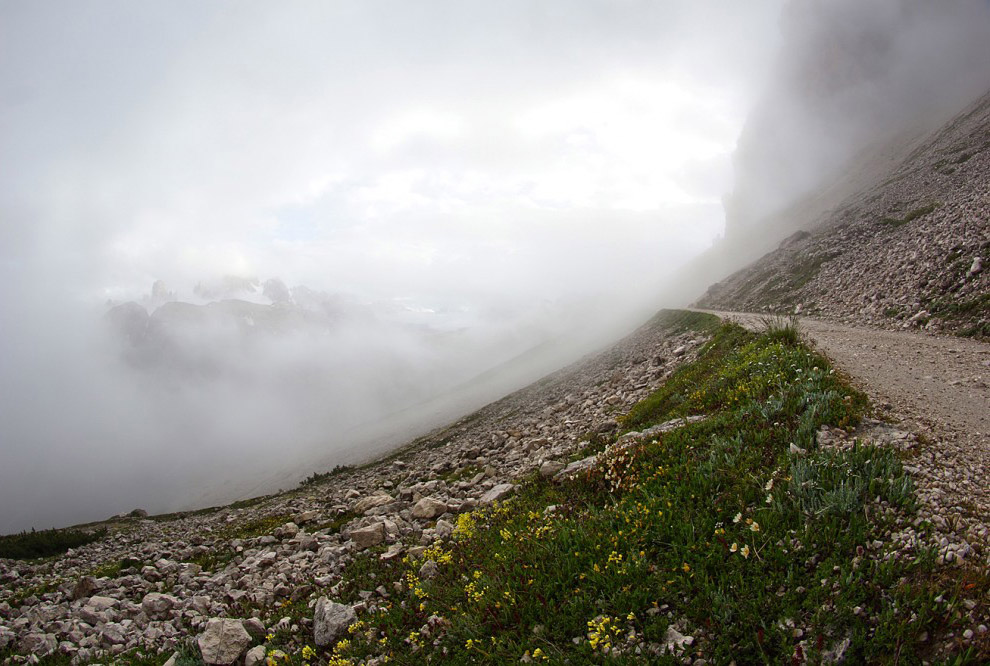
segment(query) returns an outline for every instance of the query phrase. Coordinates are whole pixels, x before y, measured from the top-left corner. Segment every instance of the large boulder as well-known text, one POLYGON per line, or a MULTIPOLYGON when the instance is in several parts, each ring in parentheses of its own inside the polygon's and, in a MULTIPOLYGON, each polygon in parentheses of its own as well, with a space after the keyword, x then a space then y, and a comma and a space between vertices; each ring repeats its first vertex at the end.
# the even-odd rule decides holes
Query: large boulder
POLYGON ((423 497, 412 507, 412 515, 414 518, 430 520, 447 512, 447 507, 446 503, 429 497, 423 497))
POLYGON ((506 483, 507 484, 500 484, 495 486, 482 495, 480 499, 480 503, 491 503, 503 499, 513 492, 515 485, 506 483))
POLYGON ((25 635, 20 639, 18 647, 22 651, 28 654, 36 656, 45 656, 55 651, 57 647, 56 637, 52 634, 33 632, 25 635))
POLYGON ((239 660, 253 641, 240 620, 227 618, 210 618, 207 623, 204 633, 199 636, 198 643, 203 661, 208 665, 217 666, 228 666, 239 660))
POLYGON ((142 599, 141 606, 143 612, 150 618, 161 618, 165 616, 178 604, 179 600, 175 597, 170 595, 153 592, 148 594, 142 599))
POLYGON ((326 597, 320 597, 316 602, 314 617, 314 640, 317 646, 325 646, 333 644, 340 637, 346 635, 348 627, 357 620, 356 611, 350 606, 329 601, 326 597))
POLYGON ((265 646, 257 646, 250 649, 245 656, 244 662, 244 666, 261 666, 265 665, 267 654, 265 646))
POLYGON ((394 502, 394 498, 387 494, 376 494, 364 498, 356 502, 353 507, 354 513, 362 514, 371 509, 380 506, 394 502))
POLYGON ((382 543, 385 539, 384 523, 379 522, 367 527, 353 530, 349 533, 349 537, 359 549, 365 549, 382 543))
POLYGON ((82 576, 75 584, 71 592, 71 599, 75 601, 91 596, 100 588, 94 576, 82 576))
POLYGON ((101 596, 92 596, 86 603, 87 606, 97 611, 105 611, 116 607, 119 603, 117 600, 109 597, 101 596))

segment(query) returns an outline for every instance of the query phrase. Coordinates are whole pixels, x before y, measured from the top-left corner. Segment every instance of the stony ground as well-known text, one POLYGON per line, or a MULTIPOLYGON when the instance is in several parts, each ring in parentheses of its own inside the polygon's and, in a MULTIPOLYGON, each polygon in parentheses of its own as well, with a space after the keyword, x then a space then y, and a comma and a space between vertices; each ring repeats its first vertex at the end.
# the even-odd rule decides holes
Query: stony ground
MULTIPOLYGON (((679 364, 693 358, 704 339, 697 333, 672 334, 648 324, 611 349, 557 373, 407 447, 382 461, 361 469, 342 470, 285 494, 192 514, 122 519, 107 524, 111 536, 44 563, 0 560, 0 649, 36 656, 59 652, 79 662, 142 650, 152 653, 172 651, 188 636, 205 636, 204 654, 237 635, 245 647, 271 633, 289 631, 311 641, 327 619, 294 621, 279 609, 322 592, 331 596, 344 568, 362 550, 380 544, 396 544, 381 557, 402 557, 407 549, 399 543, 418 538, 422 548, 451 533, 455 515, 512 494, 514 480, 539 469, 545 474, 559 472, 593 432, 611 432, 618 426, 614 418, 658 387, 679 364), (243 623, 246 633, 218 622, 227 616, 256 618, 243 623)), ((367 590, 367 599, 388 593, 383 590, 367 590)))
MULTIPOLYGON (((368 547, 386 547, 382 560, 420 554, 429 546, 450 536, 458 515, 512 494, 517 481, 528 474, 563 475, 587 462, 577 454, 595 433, 613 434, 617 417, 661 385, 680 364, 694 359, 706 337, 700 333, 667 331, 649 324, 614 347, 555 374, 409 446, 374 465, 325 474, 289 493, 188 514, 123 518, 108 523, 110 537, 43 562, 0 561, 0 655, 17 664, 49 655, 64 655, 78 663, 121 657, 128 664, 144 652, 155 664, 194 637, 205 663, 242 663, 264 664, 266 636, 277 635, 296 645, 325 644, 364 610, 390 597, 386 586, 361 591, 358 605, 335 604, 344 570, 368 547)), ((870 419, 856 432, 822 430, 821 445, 850 448, 856 437, 901 449, 918 487, 923 520, 933 521, 941 566, 990 566, 986 477, 988 463, 986 362, 990 359, 986 345, 961 339, 875 331, 803 319, 801 330, 875 399, 900 426, 870 419)), ((916 552, 925 531, 920 523, 898 525, 884 537, 907 553, 916 552)), ((731 316, 752 328, 762 326, 759 316, 731 316)), ((970 634, 987 628, 977 622, 970 634)))
MULTIPOLYGON (((907 332, 882 331, 801 317, 798 328, 807 339, 853 379, 854 383, 869 394, 872 402, 883 410, 885 418, 902 424, 897 431, 911 436, 891 436, 889 427, 876 429, 877 436, 911 453, 905 467, 916 481, 924 516, 932 521, 939 534, 940 557, 950 561, 974 556, 990 567, 990 446, 990 345, 977 341, 907 332)), ((764 316, 738 313, 716 313, 756 331, 764 326, 764 316)))
POLYGON ((990 256, 990 95, 986 96, 924 142, 883 182, 856 195, 820 217, 804 219, 798 209, 790 226, 800 230, 785 240, 777 250, 712 287, 698 303, 699 307, 746 312, 800 312, 831 320, 889 328, 920 328, 990 339, 990 274, 986 269, 990 256))

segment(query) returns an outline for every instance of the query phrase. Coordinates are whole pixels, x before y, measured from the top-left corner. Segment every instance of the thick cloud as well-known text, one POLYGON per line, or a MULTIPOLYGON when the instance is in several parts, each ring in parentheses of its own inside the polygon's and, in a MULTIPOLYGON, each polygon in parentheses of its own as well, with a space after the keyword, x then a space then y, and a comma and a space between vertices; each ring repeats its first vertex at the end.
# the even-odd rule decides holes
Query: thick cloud
POLYGON ((778 2, 485 2, 91 3, 12 1, 0 6, 0 307, 0 531, 69 522, 139 506, 164 510, 208 496, 229 500, 276 466, 301 468, 310 460, 354 459, 360 452, 347 429, 443 391, 526 348, 594 323, 606 323, 648 300, 663 277, 722 231, 721 195, 731 186, 730 156, 753 90, 775 45, 778 2), (187 341, 194 350, 210 349, 218 373, 191 382, 133 363, 103 326, 104 305, 148 298, 157 279, 184 302, 214 301, 193 288, 226 275, 260 280, 252 299, 265 304, 263 281, 278 277, 286 288, 303 284, 369 315, 323 331, 241 343, 241 337, 187 341))
POLYGON ((741 241, 753 228, 826 180, 834 177, 855 154, 908 130, 931 130, 990 87, 990 3, 985 0, 950 0, 934 3, 921 0, 789 0, 780 22, 783 40, 770 81, 746 123, 735 159, 735 185, 726 205, 728 232, 741 241))

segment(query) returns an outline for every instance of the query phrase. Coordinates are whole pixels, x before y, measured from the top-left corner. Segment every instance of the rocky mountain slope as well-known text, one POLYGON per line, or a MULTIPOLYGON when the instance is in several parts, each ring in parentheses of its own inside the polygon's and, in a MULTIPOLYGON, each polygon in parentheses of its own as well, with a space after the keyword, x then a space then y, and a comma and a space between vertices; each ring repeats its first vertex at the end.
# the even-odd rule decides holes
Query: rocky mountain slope
MULTIPOLYGON (((427 545, 451 532, 455 515, 511 495, 514 481, 530 472, 557 474, 594 434, 615 432, 616 417, 661 384, 681 364, 693 357, 705 338, 693 332, 677 332, 655 321, 604 353, 567 368, 464 419, 423 438, 375 465, 314 475, 313 482, 285 494, 185 514, 122 517, 105 525, 111 535, 51 561, 23 562, 0 559, 0 647, 34 655, 62 654, 81 662, 103 655, 170 652, 184 639, 204 632, 211 618, 243 615, 246 609, 259 618, 246 625, 256 639, 283 629, 277 608, 317 592, 330 593, 345 567, 363 550, 383 543, 392 545, 382 558, 400 558, 414 548, 402 545, 412 540, 427 545)), ((293 631, 310 635, 313 626, 293 626, 293 631)))
POLYGON ((885 180, 854 195, 820 216, 803 219, 801 209, 791 209, 791 227, 799 229, 763 258, 711 287, 697 304, 706 308, 742 311, 792 312, 886 327, 915 327, 981 338, 990 337, 990 280, 984 267, 990 252, 990 93, 927 138, 885 180))

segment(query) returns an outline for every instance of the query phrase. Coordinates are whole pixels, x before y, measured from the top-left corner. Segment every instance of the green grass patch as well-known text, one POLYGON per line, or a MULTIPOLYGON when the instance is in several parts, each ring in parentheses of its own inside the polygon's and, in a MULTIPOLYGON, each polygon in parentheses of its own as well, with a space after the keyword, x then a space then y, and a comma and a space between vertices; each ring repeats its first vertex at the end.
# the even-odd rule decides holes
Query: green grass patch
POLYGON ((189 562, 199 565, 204 571, 215 572, 222 571, 236 556, 235 551, 228 547, 217 547, 205 553, 200 554, 190 558, 189 562))
MULTIPOLYGON (((846 663, 922 662, 938 637, 960 628, 951 607, 936 600, 960 584, 936 576, 933 552, 923 551, 906 560, 889 558, 873 546, 897 516, 910 517, 915 508, 914 489, 892 450, 859 445, 847 451, 818 450, 814 435, 822 425, 851 427, 867 409, 866 399, 834 372, 827 360, 801 345, 790 333, 753 334, 733 325, 722 325, 694 363, 681 367, 661 389, 635 407, 623 421, 626 429, 640 429, 681 415, 708 414, 709 418, 623 450, 609 446, 588 477, 562 484, 531 477, 510 501, 459 516, 453 539, 432 545, 424 555, 440 567, 432 580, 418 575, 422 560, 382 562, 375 549, 349 566, 339 590, 341 600, 353 602, 382 585, 391 595, 352 627, 347 638, 320 655, 336 664, 388 654, 392 663, 515 663, 523 659, 552 663, 680 663, 687 656, 715 663, 818 663, 841 647, 846 663), (675 632, 694 637, 681 655, 664 651, 675 632), (789 453, 791 443, 807 450, 802 456, 789 453)), ((985 598, 986 578, 968 582, 967 598, 985 598)), ((976 663, 988 656, 976 649, 961 656, 976 663)))
POLYGON ((98 578, 104 577, 115 578, 119 576, 122 571, 130 569, 139 569, 145 566, 145 562, 134 558, 126 557, 121 560, 106 562, 94 568, 89 575, 98 578))
POLYGON ((908 224, 918 218, 931 213, 939 206, 935 202, 913 210, 907 213, 903 218, 885 217, 881 219, 881 223, 887 226, 895 228, 908 224))
POLYGON ((324 531, 331 534, 337 533, 348 523, 361 515, 350 511, 344 511, 333 518, 327 521, 316 524, 312 529, 313 532, 324 531))
POLYGON ((892 318, 896 318, 902 314, 904 310, 902 306, 891 306, 884 309, 883 314, 885 317, 892 318))
POLYGON ((231 539, 245 539, 270 534, 277 528, 292 520, 292 514, 277 514, 275 515, 264 516, 233 525, 222 531, 222 538, 231 539))
POLYGON ((950 324, 956 324, 956 334, 962 337, 973 337, 979 339, 990 339, 990 294, 984 292, 965 299, 942 298, 934 300, 928 305, 928 309, 933 315, 941 318, 950 324))
POLYGON ((707 333, 712 333, 719 328, 721 321, 717 316, 709 314, 683 310, 662 310, 650 320, 646 326, 663 329, 670 335, 677 335, 688 332, 707 333))
POLYGON ((328 472, 320 473, 314 473, 299 483, 300 487, 304 487, 321 484, 332 478, 345 474, 353 470, 353 466, 343 465, 337 465, 328 472))
POLYGON ((90 531, 74 529, 50 529, 38 531, 32 530, 10 535, 0 536, 0 558, 23 560, 44 558, 63 554, 70 549, 78 547, 101 540, 107 536, 107 529, 102 529, 90 531))
POLYGON ((807 284, 819 274, 821 268, 824 264, 838 256, 838 253, 825 253, 806 257, 802 260, 791 265, 789 269, 789 279, 786 285, 786 291, 789 293, 801 288, 807 284))
POLYGON ((449 483, 453 483, 472 478, 483 470, 476 465, 467 465, 460 468, 456 468, 441 475, 439 478, 449 483))

